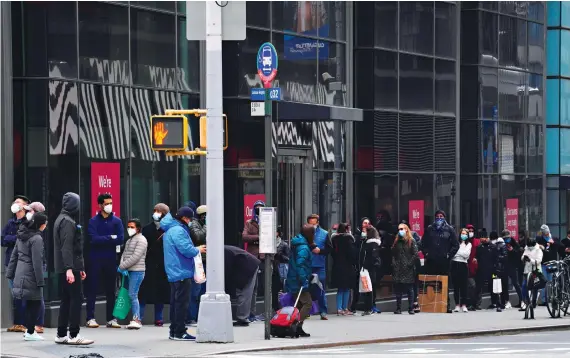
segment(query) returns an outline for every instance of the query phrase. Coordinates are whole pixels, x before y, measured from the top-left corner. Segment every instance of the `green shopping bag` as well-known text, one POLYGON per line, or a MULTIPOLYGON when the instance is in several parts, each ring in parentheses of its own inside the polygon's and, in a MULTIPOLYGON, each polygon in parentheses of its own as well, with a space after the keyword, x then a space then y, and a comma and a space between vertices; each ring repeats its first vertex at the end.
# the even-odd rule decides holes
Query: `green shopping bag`
POLYGON ((113 312, 113 316, 119 319, 125 319, 127 316, 131 308, 131 302, 128 291, 125 287, 125 276, 123 276, 121 286, 118 293, 115 303, 113 312))

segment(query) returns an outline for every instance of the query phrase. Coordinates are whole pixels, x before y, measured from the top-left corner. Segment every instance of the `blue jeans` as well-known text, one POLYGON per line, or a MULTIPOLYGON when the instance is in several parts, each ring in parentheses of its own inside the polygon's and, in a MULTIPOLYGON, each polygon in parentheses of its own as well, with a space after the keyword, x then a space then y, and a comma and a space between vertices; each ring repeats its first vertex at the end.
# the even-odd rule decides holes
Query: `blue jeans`
MULTIPOLYGON (((154 321, 163 321, 163 314, 164 304, 154 304, 154 321)), ((140 316, 140 320, 143 321, 146 304, 144 302, 140 302, 139 304, 140 316)))
POLYGON ((538 290, 535 289, 533 293, 533 302, 528 302, 529 298, 528 296, 527 279, 525 274, 521 287, 522 292, 522 298, 523 302, 527 302, 531 304, 537 303, 536 302, 537 298, 537 294, 538 290))
POLYGON ((200 302, 200 298, 206 291, 206 283, 201 284, 195 283, 197 282, 192 281, 191 286, 190 298, 190 302, 188 310, 187 320, 197 322, 198 318, 199 308, 200 302))
MULTIPOLYGON (((547 281, 551 281, 552 279, 552 273, 547 270, 545 265, 542 265, 542 272, 547 281)), ((546 286, 545 288, 541 290, 541 302, 546 303, 547 301, 547 295, 546 286)))
POLYGON ((348 289, 338 289, 337 294, 337 311, 346 310, 347 310, 348 305, 350 298, 350 290, 348 289))
MULTIPOLYGON (((23 325, 24 323, 25 311, 25 301, 18 299, 16 299, 12 296, 13 297, 12 303, 13 313, 13 324, 16 325, 23 325)), ((13 283, 13 280, 9 280, 9 286, 11 294, 12 295, 13 283)))
POLYGON ((131 300, 131 308, 133 316, 133 319, 140 319, 140 309, 138 297, 138 293, 143 280, 145 275, 145 271, 129 271, 129 279, 128 288, 129 296, 131 300))
POLYGON ((326 296, 326 271, 325 267, 314 267, 313 266, 312 271, 313 274, 317 274, 320 281, 323 286, 323 290, 320 297, 319 297, 318 301, 320 313, 322 315, 326 315, 328 311, 327 301, 326 296))

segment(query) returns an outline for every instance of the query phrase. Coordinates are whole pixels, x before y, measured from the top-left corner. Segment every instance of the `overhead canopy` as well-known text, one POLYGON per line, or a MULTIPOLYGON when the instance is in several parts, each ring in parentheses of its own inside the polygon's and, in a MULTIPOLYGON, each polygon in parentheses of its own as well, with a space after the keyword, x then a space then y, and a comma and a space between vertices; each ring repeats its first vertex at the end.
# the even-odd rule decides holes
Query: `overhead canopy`
POLYGON ((283 101, 273 102, 273 119, 275 120, 291 122, 292 121, 306 122, 317 121, 332 121, 336 120, 345 121, 363 121, 363 110, 356 108, 349 108, 345 107, 302 103, 283 101))

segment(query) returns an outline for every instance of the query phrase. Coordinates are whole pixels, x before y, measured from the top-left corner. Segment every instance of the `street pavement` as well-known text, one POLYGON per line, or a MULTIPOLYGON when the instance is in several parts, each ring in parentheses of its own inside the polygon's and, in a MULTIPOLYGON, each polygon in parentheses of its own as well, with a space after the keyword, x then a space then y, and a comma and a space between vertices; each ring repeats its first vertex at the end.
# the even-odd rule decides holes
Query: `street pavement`
MULTIPOLYGON (((46 342, 23 342, 22 334, 2 332, 0 336, 2 357, 66 358, 75 355, 96 353, 104 358, 127 357, 192 357, 214 355, 225 353, 240 353, 258 351, 264 349, 300 349, 310 346, 320 349, 329 349, 340 344, 376 343, 380 340, 391 340, 406 339, 415 341, 395 346, 393 350, 413 348, 423 335, 454 335, 458 332, 471 332, 497 330, 508 330, 529 328, 538 329, 551 329, 555 326, 570 328, 570 317, 559 319, 550 319, 545 308, 540 307, 536 312, 536 320, 530 321, 521 319, 524 314, 513 309, 500 313, 492 311, 446 314, 437 314, 423 313, 412 316, 408 315, 395 315, 390 312, 371 316, 339 317, 331 315, 329 321, 322 321, 315 316, 306 322, 305 327, 312 337, 304 339, 278 339, 264 340, 264 323, 255 323, 248 327, 234 329, 235 343, 229 344, 213 344, 172 341, 168 340, 168 327, 145 326, 139 331, 103 328, 93 329, 82 328, 81 334, 96 340, 95 344, 84 348, 56 345, 53 341, 56 329, 46 329, 46 342)), ((289 351, 272 351, 264 354, 274 356, 291 352, 289 351)), ((441 349, 433 346, 419 346, 424 349, 430 348, 441 349)), ((196 328, 189 328, 189 332, 194 335, 196 328)), ((551 348, 566 348, 559 345, 551 348)))
MULTIPOLYGON (((364 356, 388 356, 399 357, 408 356, 412 357, 423 356, 435 357, 446 356, 517 355, 528 357, 546 357, 566 355, 570 354, 570 343, 566 339, 570 331, 558 331, 554 332, 541 332, 516 335, 481 337, 468 338, 456 340, 428 341, 372 344, 332 348, 324 348, 304 350, 263 353, 248 353, 248 357, 279 357, 288 358, 312 356, 321 357, 332 357, 349 355, 364 356)), ((228 357, 237 358, 245 358, 246 354, 233 354, 228 357)))

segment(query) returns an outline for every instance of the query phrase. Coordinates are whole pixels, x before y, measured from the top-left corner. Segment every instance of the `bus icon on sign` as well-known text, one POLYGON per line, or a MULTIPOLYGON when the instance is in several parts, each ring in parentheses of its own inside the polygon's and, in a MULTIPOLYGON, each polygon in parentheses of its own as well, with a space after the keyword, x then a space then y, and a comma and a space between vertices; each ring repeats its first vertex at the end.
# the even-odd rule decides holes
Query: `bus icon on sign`
POLYGON ((267 68, 271 68, 272 64, 272 52, 270 47, 267 46, 263 48, 262 53, 262 61, 263 67, 267 68))

